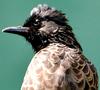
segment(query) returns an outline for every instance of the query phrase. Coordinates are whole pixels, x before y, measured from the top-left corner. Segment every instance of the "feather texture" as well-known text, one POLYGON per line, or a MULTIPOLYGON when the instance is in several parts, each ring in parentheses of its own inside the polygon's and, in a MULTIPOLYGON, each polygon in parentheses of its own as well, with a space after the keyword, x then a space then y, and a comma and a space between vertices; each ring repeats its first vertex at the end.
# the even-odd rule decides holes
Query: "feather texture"
POLYGON ((96 81, 98 77, 96 71, 94 67, 85 57, 79 49, 72 49, 62 44, 54 43, 51 44, 45 48, 39 51, 33 58, 27 70, 23 83, 21 90, 97 90, 98 86, 96 81))
POLYGON ((22 90, 98 90, 98 77, 97 72, 93 64, 83 55, 83 51, 81 46, 75 37, 74 33, 72 31, 72 27, 68 24, 68 20, 67 19, 63 13, 53 8, 49 7, 46 5, 38 5, 38 6, 32 9, 30 17, 29 17, 21 27, 10 27, 3 30, 3 32, 11 33, 20 35, 24 37, 30 43, 34 49, 36 53, 32 60, 27 69, 26 75, 25 75, 21 89, 22 90))

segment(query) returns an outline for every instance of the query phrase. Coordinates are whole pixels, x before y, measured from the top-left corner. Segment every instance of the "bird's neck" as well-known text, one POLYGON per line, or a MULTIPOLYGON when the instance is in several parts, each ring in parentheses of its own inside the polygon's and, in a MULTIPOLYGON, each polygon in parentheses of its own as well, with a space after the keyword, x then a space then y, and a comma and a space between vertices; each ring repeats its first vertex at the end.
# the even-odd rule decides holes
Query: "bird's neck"
POLYGON ((67 27, 63 28, 59 28, 63 30, 58 30, 58 32, 53 35, 54 36, 50 35, 46 37, 45 38, 41 36, 41 37, 34 39, 37 41, 32 41, 31 44, 32 46, 35 50, 37 52, 42 49, 49 45, 49 44, 54 43, 60 43, 65 45, 71 48, 78 49, 80 49, 82 51, 81 45, 80 45, 75 37, 74 33, 72 32, 72 28, 71 27, 67 25, 67 27))

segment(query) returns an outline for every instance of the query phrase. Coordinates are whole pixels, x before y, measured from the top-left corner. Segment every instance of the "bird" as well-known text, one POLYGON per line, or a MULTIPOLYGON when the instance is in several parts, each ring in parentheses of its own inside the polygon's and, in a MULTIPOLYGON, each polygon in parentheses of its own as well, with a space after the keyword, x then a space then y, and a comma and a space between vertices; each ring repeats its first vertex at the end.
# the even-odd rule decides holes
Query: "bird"
POLYGON ((73 28, 69 25, 68 20, 68 19, 65 14, 61 11, 49 6, 46 4, 39 4, 31 10, 29 17, 27 18, 22 26, 10 27, 5 28, 1 31, 8 33, 16 34, 21 36, 23 37, 31 44, 32 48, 35 52, 35 54, 32 59, 26 71, 25 76, 22 83, 21 90, 98 90, 98 76, 97 71, 94 65, 95 64, 92 64, 90 60, 89 61, 85 55, 84 56, 83 50, 81 46, 76 38, 74 33, 73 32, 73 28))

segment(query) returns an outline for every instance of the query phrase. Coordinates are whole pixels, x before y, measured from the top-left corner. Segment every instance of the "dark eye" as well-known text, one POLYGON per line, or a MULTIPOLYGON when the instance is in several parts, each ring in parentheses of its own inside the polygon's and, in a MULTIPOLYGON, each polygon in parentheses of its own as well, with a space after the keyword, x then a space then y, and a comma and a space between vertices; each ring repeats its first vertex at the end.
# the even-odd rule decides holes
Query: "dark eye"
POLYGON ((40 24, 40 20, 39 19, 35 19, 34 24, 33 22, 34 26, 39 26, 40 24))

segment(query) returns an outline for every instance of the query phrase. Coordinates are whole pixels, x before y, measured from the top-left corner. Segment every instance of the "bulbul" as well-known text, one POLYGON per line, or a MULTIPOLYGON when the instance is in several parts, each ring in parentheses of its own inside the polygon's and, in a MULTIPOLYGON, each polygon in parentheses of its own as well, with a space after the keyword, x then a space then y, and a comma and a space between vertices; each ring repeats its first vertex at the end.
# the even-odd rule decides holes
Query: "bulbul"
POLYGON ((3 32, 11 33, 23 36, 32 46, 32 47, 35 51, 35 55, 29 65, 26 72, 21 88, 21 90, 98 90, 98 77, 96 69, 92 63, 84 56, 83 51, 81 46, 76 39, 71 26, 68 23, 68 21, 64 14, 60 11, 59 11, 54 8, 52 8, 47 5, 43 4, 44 5, 38 5, 37 7, 33 8, 28 18, 22 26, 12 27, 10 27, 3 29, 3 32))

